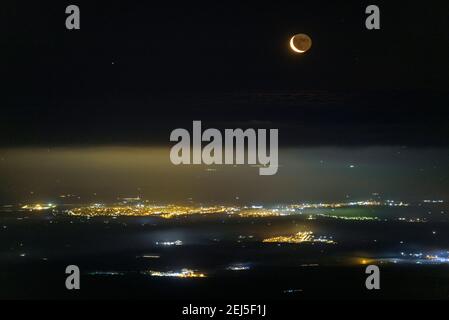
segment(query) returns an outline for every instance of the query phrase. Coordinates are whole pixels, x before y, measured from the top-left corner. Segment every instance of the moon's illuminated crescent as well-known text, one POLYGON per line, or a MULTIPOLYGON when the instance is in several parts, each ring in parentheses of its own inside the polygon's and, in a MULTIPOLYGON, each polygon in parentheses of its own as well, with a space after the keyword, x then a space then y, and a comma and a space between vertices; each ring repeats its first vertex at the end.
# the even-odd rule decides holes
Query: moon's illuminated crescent
POLYGON ((290 46, 293 51, 297 53, 304 53, 310 49, 312 45, 312 41, 310 37, 308 35, 304 34, 295 34, 290 40, 290 46))
POLYGON ((290 46, 293 51, 300 53, 304 53, 305 51, 297 49, 294 44, 294 40, 295 36, 293 36, 290 40, 290 46))

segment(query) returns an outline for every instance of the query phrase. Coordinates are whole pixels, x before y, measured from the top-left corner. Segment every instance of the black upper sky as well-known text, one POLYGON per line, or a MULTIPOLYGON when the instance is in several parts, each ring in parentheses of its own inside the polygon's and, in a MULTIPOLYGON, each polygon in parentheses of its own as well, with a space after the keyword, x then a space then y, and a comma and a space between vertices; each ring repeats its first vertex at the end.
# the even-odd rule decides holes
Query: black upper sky
POLYGON ((167 144, 170 131, 179 126, 189 127, 192 120, 204 120, 205 126, 224 127, 272 127, 280 129, 281 145, 448 145, 449 65, 449 3, 445 1, 375 1, 381 10, 381 30, 369 31, 364 27, 366 1, 297 1, 289 3, 273 2, 165 2, 161 4, 139 1, 71 1, 18 3, 14 1, 2 3, 0 33, 2 41, 0 55, 2 96, 0 102, 0 144, 4 146, 89 144, 167 144), (313 48, 305 55, 295 55, 288 48, 289 36, 299 32, 309 34, 313 41, 313 48), (81 8, 81 30, 69 31, 65 29, 65 6, 76 3, 81 8))

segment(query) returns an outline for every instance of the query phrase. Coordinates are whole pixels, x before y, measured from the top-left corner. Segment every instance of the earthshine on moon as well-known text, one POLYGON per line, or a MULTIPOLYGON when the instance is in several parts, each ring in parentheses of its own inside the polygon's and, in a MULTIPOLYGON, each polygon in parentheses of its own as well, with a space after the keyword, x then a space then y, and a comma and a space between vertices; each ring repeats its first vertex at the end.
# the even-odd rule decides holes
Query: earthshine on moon
POLYGON ((304 34, 295 34, 290 40, 290 46, 293 51, 297 53, 304 53, 310 49, 312 45, 312 41, 310 37, 308 35, 304 34))

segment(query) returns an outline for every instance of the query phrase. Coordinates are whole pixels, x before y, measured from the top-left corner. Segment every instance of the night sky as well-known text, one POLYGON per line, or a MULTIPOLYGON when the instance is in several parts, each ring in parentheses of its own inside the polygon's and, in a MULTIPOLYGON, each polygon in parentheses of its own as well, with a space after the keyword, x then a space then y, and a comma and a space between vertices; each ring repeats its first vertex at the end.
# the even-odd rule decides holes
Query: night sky
POLYGON ((356 191, 360 197, 384 190, 397 197, 448 196, 447 158, 449 143, 449 3, 445 1, 355 1, 233 2, 165 2, 161 4, 138 1, 71 1, 19 3, 8 1, 1 4, 0 29, 1 44, 0 167, 4 180, 0 192, 5 199, 22 199, 32 192, 48 197, 58 192, 103 190, 108 197, 121 193, 181 199, 191 196, 217 200, 230 199, 243 192, 248 199, 266 200, 309 198, 341 198, 356 191), (201 120, 204 127, 227 128, 279 128, 282 168, 278 176, 267 178, 263 190, 253 167, 211 179, 193 170, 185 176, 170 165, 167 151, 170 132, 177 127, 191 128, 192 120, 201 120), (314 40, 311 50, 303 55, 295 55, 288 47, 289 38, 295 33, 306 33, 314 40), (81 9, 81 30, 65 30, 65 6, 76 3, 81 9), (368 31, 365 27, 365 6, 377 3, 381 12, 381 30, 368 31), (136 164, 144 148, 147 152, 150 169, 143 163, 136 164), (164 173, 173 175, 171 187, 154 188, 167 180, 164 173), (414 181, 419 181, 413 191, 403 190, 414 181), (356 170, 346 171, 353 162, 356 170), (322 172, 322 163, 331 164, 322 172), (214 194, 211 185, 219 186, 214 194), (47 158, 49 152, 57 158, 47 158))
POLYGON ((65 8, 70 2, 24 4, 11 1, 2 5, 2 48, 1 52, 3 100, 1 110, 1 145, 38 145, 49 146, 73 144, 167 144, 169 132, 177 126, 188 126, 192 120, 201 120, 212 127, 254 126, 254 122, 266 122, 266 126, 284 128, 280 144, 309 145, 337 145, 356 144, 435 145, 448 144, 449 4, 444 1, 415 2, 401 1, 377 2, 381 10, 381 30, 369 31, 365 28, 365 7, 372 2, 356 1, 295 1, 291 3, 188 3, 145 4, 140 1, 100 2, 78 1, 81 11, 81 30, 65 30, 65 8), (291 34, 305 32, 313 38, 313 47, 306 55, 296 56, 287 46, 291 34))

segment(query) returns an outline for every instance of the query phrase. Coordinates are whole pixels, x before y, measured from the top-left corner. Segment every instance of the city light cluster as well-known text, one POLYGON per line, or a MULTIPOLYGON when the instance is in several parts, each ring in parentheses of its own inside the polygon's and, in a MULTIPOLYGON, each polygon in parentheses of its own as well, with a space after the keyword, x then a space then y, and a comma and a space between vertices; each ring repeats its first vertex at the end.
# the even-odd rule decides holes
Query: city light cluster
POLYGON ((43 204, 37 203, 39 204, 35 204, 25 205, 20 208, 31 211, 38 211, 47 210, 55 208, 57 206, 51 203, 43 204))
POLYGON ((151 270, 146 273, 148 274, 155 277, 167 277, 188 278, 203 278, 207 276, 203 273, 198 272, 194 270, 184 268, 180 271, 175 272, 171 271, 165 272, 157 271, 153 271, 151 270))
POLYGON ((321 237, 315 238, 315 237, 312 231, 307 231, 305 232, 299 232, 291 236, 279 236, 268 238, 263 240, 263 242, 268 243, 293 243, 318 242, 330 244, 335 244, 335 242, 330 238, 325 237, 321 237))
POLYGON ((302 210, 305 209, 313 209, 334 208, 350 207, 355 206, 380 206, 385 205, 384 203, 377 201, 367 200, 365 201, 350 202, 332 203, 309 203, 293 204, 289 206, 289 208, 302 210))
POLYGON ((167 246, 179 246, 183 245, 183 242, 181 240, 178 240, 174 241, 168 241, 160 242, 156 242, 156 245, 167 246))
MULTIPOLYGON (((207 206, 191 204, 181 205, 174 204, 158 205, 151 204, 139 198, 124 198, 121 202, 109 205, 99 203, 68 209, 66 210, 67 214, 72 216, 95 217, 142 217, 151 216, 169 219, 185 217, 195 215, 212 215, 223 214, 245 218, 255 218, 278 217, 299 214, 304 214, 303 210, 312 209, 332 209, 350 207, 395 206, 393 207, 408 206, 409 204, 402 202, 396 202, 389 200, 382 202, 372 200, 352 202, 320 203, 308 203, 284 205, 280 205, 272 207, 265 207, 262 205, 242 206, 216 205, 207 205, 207 206)), ((373 220, 381 220, 375 216, 357 216, 342 214, 342 215, 330 213, 309 213, 308 219, 315 219, 319 217, 347 220, 358 220, 362 221, 373 220)), ((26 209, 32 211, 37 211, 55 208, 57 205, 51 204, 30 204, 22 206, 22 209, 26 209)), ((423 222, 418 219, 409 222, 423 222)))
POLYGON ((274 217, 284 215, 282 212, 277 209, 273 209, 255 208, 245 208, 241 210, 240 210, 238 214, 238 216, 243 217, 252 217, 257 218, 270 217, 274 217))
POLYGON ((427 222, 427 219, 425 218, 410 218, 400 217, 396 220, 401 221, 403 221, 411 223, 423 223, 427 222))
POLYGON ((320 214, 316 214, 316 216, 320 216, 322 217, 336 219, 347 220, 364 221, 379 220, 379 218, 374 216, 373 217, 365 216, 350 216, 336 215, 320 214))
MULTIPOLYGON (((139 203, 130 205, 130 202, 108 206, 100 204, 95 204, 88 206, 75 208, 68 210, 68 214, 74 216, 83 216, 92 217, 99 216, 103 217, 132 216, 155 216, 168 219, 192 215, 200 215, 221 214, 236 215, 240 217, 251 218, 277 217, 295 214, 296 210, 301 210, 309 208, 336 208, 350 206, 373 206, 382 205, 382 203, 374 201, 362 201, 358 202, 336 203, 298 204, 289 205, 284 207, 268 208, 261 206, 240 207, 236 206, 212 205, 213 206, 179 205, 172 204, 166 205, 150 205, 139 203)), ((376 220, 376 217, 351 217, 331 215, 321 215, 325 217, 353 220, 376 220)))
POLYGON ((68 214, 74 216, 86 216, 90 217, 101 216, 110 216, 114 217, 119 216, 156 216, 168 219, 196 214, 201 215, 227 213, 231 213, 237 210, 236 208, 223 206, 212 206, 208 207, 198 206, 183 206, 175 205, 157 206, 143 205, 139 204, 134 206, 103 206, 97 205, 75 208, 68 211, 68 214))

